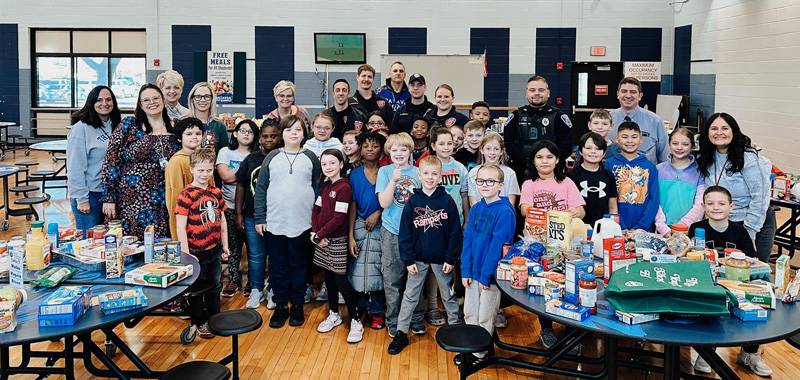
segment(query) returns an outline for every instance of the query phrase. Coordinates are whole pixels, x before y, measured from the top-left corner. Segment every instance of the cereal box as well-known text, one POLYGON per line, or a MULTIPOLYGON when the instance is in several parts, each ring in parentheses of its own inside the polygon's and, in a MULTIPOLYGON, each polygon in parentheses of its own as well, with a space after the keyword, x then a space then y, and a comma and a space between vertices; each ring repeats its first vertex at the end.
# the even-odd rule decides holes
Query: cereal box
POLYGON ((548 218, 547 228, 548 236, 548 241, 549 245, 557 246, 569 249, 572 241, 572 216, 569 212, 559 211, 548 211, 548 218))
POLYGON ((548 242, 548 235, 547 231, 548 225, 548 212, 545 210, 536 208, 532 208, 527 211, 525 222, 525 234, 534 240, 546 245, 548 242))

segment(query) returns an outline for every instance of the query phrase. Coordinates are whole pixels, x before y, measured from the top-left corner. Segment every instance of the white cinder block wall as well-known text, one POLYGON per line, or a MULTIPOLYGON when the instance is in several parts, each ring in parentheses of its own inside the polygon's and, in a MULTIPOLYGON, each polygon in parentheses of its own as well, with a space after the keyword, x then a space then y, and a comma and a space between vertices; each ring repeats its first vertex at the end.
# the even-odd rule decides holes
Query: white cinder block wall
POLYGON ((757 144, 764 148, 765 154, 783 170, 795 173, 800 173, 800 129, 795 112, 800 106, 800 0, 718 0, 714 1, 690 1, 675 17, 675 26, 693 24, 692 47, 692 59, 713 59, 712 63, 692 64, 692 73, 716 73, 715 100, 715 110, 732 114, 745 132, 757 144))
MULTIPOLYGON (((573 27, 577 28, 576 59, 619 61, 620 29, 624 27, 663 27, 662 43, 663 73, 669 75, 672 71, 672 36, 673 14, 667 0, 421 0, 389 1, 385 0, 293 1, 240 0, 234 1, 190 0, 119 0, 101 3, 71 0, 44 0, 30 1, 0 0, 0 23, 18 23, 20 36, 19 51, 21 69, 30 69, 29 27, 122 27, 147 28, 148 70, 162 70, 171 67, 171 26, 178 24, 212 25, 212 49, 246 51, 249 59, 254 56, 254 26, 295 26, 295 69, 297 73, 311 73, 325 68, 313 62, 313 32, 363 32, 367 34, 368 62, 378 65, 380 55, 388 51, 388 27, 426 27, 428 54, 469 54, 470 27, 493 27, 510 28, 509 73, 526 76, 534 73, 536 27, 573 27), (591 45, 604 45, 608 47, 606 57, 589 57, 589 50, 591 45), (153 58, 161 58, 161 67, 153 67, 153 58)), ((509 101, 513 104, 523 103, 522 93, 525 84, 512 81, 509 101)), ((248 62, 248 97, 254 97, 254 63, 248 62)), ((355 72, 356 65, 335 67, 336 72, 355 72)), ((307 93, 320 93, 316 88, 307 93)))

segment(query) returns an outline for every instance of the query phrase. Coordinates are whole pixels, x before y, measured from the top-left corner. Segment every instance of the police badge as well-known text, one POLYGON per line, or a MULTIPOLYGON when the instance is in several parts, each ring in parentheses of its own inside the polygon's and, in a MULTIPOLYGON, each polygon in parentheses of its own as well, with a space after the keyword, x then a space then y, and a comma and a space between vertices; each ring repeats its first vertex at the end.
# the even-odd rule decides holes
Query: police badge
POLYGON ((550 124, 548 123, 550 123, 548 118, 544 118, 541 120, 541 124, 546 127, 550 124))

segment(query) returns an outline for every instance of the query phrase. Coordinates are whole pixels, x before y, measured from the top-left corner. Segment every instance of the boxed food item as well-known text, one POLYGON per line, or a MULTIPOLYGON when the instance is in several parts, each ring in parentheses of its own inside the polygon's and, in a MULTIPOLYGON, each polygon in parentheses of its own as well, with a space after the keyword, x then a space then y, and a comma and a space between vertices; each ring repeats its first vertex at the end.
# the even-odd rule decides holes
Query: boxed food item
POLYGON ((536 208, 532 208, 527 211, 525 222, 525 234, 534 240, 543 244, 548 244, 548 212, 545 210, 536 208))
POLYGON ((622 322, 629 325, 638 324, 659 320, 660 319, 660 315, 656 313, 643 314, 641 313, 631 313, 619 311, 617 310, 615 313, 616 317, 622 322))
POLYGON ((498 264, 496 271, 496 280, 510 281, 512 277, 512 272, 510 268, 510 262, 505 260, 501 260, 498 264))
POLYGON ((677 256, 672 255, 670 254, 664 253, 662 254, 654 254, 650 255, 650 260, 648 260, 652 263, 676 263, 677 261, 677 256))
POLYGON ((149 225, 145 228, 143 237, 144 253, 144 262, 149 263, 153 262, 154 258, 153 254, 154 244, 154 225, 149 225))
POLYGON ((636 255, 635 251, 625 250, 625 240, 623 237, 603 238, 603 261, 604 259, 603 270, 604 282, 607 283, 614 271, 627 267, 629 265, 636 263, 636 255))
POLYGON ((739 319, 743 321, 766 321, 768 318, 768 311, 761 307, 750 302, 744 301, 740 301, 737 307, 732 307, 732 311, 734 315, 739 319))
POLYGON ((544 295, 544 290, 546 285, 549 281, 543 277, 531 276, 528 279, 528 288, 529 294, 536 295, 544 295))
POLYGON ((777 258, 775 264, 775 273, 774 284, 777 290, 777 294, 783 294, 785 289, 789 282, 789 276, 790 272, 789 261, 790 257, 784 254, 777 258))
POLYGON ((181 255, 180 242, 176 241, 169 241, 166 245, 166 257, 167 263, 172 264, 180 264, 181 259, 181 255))
POLYGON ((114 291, 101 294, 94 298, 92 304, 94 305, 95 303, 99 305, 104 314, 111 314, 143 307, 148 306, 148 300, 141 288, 137 288, 120 291, 114 291))
POLYGON ((560 316, 577 321, 583 321, 591 316, 591 309, 586 307, 569 303, 554 299, 545 303, 546 309, 544 310, 548 313, 560 316))
POLYGON ((782 199, 786 200, 790 199, 791 195, 791 180, 787 177, 783 176, 779 176, 774 179, 773 185, 773 189, 772 197, 778 199, 782 199))
POLYGON ((579 259, 577 260, 568 260, 566 263, 565 273, 566 277, 565 284, 565 293, 564 298, 566 302, 578 303, 579 288, 578 283, 582 275, 586 273, 594 273, 594 263, 592 259, 579 259))
POLYGON ((106 232, 104 237, 106 268, 106 278, 120 278, 124 270, 124 256, 121 248, 122 242, 122 237, 123 233, 121 228, 113 228, 106 232))
POLYGON ((572 241, 572 216, 569 212, 563 211, 548 211, 548 218, 547 228, 548 234, 548 244, 569 249, 572 241))
POLYGON ((193 269, 192 265, 174 265, 159 263, 149 263, 125 273, 125 283, 129 284, 149 286, 163 288, 170 286, 193 274, 193 269))
POLYGON ((91 296, 91 286, 64 286, 57 289, 39 306, 38 315, 38 323, 39 327, 50 327, 74 325, 83 315, 88 307, 91 296))
POLYGON ((723 279, 718 280, 718 284, 723 286, 736 296, 740 300, 745 300, 765 308, 775 309, 776 305, 776 297, 771 284, 758 281, 755 281, 748 283, 723 279))

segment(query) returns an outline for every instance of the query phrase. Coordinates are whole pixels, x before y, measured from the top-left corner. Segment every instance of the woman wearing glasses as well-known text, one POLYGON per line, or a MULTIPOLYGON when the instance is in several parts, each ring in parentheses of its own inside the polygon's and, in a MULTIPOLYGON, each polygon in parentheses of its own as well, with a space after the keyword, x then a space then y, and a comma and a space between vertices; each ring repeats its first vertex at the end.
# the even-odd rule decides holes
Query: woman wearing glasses
POLYGON ((305 110, 294 104, 295 100, 296 87, 291 81, 285 80, 281 80, 275 85, 273 89, 275 100, 277 104, 277 108, 263 117, 266 118, 273 119, 279 122, 284 118, 292 115, 300 117, 307 121, 308 120, 308 116, 305 110))
POLYGON ((134 116, 124 118, 111 135, 102 169, 102 181, 105 188, 102 199, 103 203, 103 212, 108 218, 121 220, 125 235, 132 235, 142 239, 144 230, 149 224, 155 227, 155 236, 170 236, 167 220, 167 212, 165 201, 164 169, 168 160, 180 147, 172 134, 172 126, 171 121, 165 110, 164 96, 159 88, 153 84, 145 84, 140 89, 134 116))
POLYGON ((224 147, 229 145, 229 139, 227 129, 223 123, 217 119, 216 101, 216 97, 210 86, 207 82, 201 82, 194 85, 188 94, 190 115, 200 120, 204 125, 203 139, 200 148, 214 148, 215 152, 219 152, 224 147))

